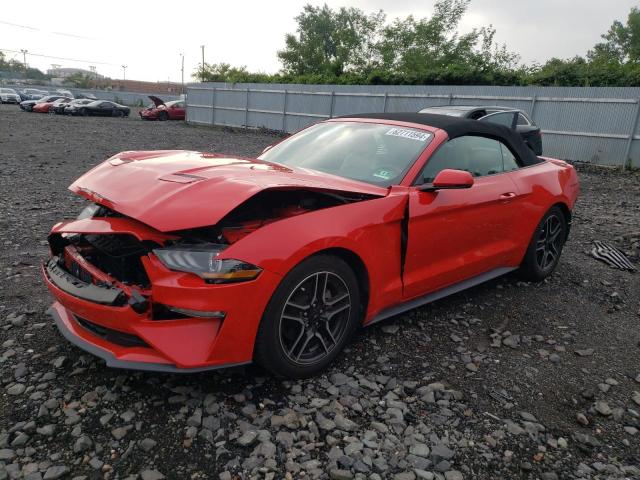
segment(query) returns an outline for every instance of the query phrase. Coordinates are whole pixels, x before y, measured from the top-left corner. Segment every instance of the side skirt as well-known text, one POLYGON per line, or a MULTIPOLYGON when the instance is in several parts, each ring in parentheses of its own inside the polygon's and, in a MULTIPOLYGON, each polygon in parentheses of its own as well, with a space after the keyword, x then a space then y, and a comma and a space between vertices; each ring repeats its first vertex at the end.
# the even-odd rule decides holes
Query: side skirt
POLYGON ((370 322, 365 325, 368 326, 378 322, 400 314, 443 298, 475 286, 510 272, 516 270, 516 267, 502 267, 487 272, 428 294, 388 308, 382 311, 370 322))

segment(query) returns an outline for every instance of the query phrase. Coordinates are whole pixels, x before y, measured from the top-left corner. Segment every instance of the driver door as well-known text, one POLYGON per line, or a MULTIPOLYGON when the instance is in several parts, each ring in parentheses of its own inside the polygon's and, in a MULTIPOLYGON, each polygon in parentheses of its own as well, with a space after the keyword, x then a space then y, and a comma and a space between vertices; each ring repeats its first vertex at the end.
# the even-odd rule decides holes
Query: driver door
POLYGON ((463 281, 506 265, 510 256, 517 247, 512 227, 518 214, 514 201, 518 196, 518 190, 510 175, 504 172, 501 144, 496 140, 478 136, 464 136, 449 141, 440 147, 427 162, 418 183, 431 183, 440 170, 447 168, 469 171, 476 178, 472 188, 457 190, 441 190, 434 192, 421 192, 417 186, 410 191, 407 251, 405 261, 403 297, 408 299, 420 296, 463 281))

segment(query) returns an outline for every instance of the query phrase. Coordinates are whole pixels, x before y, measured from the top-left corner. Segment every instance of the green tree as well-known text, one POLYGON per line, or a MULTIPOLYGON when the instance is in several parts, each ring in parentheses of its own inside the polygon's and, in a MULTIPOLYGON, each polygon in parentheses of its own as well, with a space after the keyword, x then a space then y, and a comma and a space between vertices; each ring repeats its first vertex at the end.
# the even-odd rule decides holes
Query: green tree
POLYGON ((593 50, 589 52, 588 57, 594 61, 616 61, 621 64, 631 62, 636 63, 640 63, 640 9, 634 6, 628 15, 626 24, 616 20, 612 25, 607 33, 601 36, 604 42, 596 44, 593 50))
POLYGON ((314 74, 339 76, 348 72, 362 73, 370 69, 375 59, 377 38, 386 17, 382 11, 367 15, 360 9, 343 7, 335 12, 325 4, 321 8, 307 4, 296 18, 298 24, 297 35, 287 34, 285 38, 285 48, 276 54, 282 63, 284 74, 303 75, 314 74))

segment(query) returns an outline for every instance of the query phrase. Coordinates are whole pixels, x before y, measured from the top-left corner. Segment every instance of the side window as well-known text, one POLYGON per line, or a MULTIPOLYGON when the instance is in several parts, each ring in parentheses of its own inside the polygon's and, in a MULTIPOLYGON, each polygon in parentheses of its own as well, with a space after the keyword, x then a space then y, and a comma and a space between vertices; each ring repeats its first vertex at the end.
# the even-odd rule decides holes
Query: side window
POLYGON ((442 169, 454 169, 468 171, 475 177, 491 175, 513 170, 519 168, 517 159, 506 146, 496 140, 484 137, 469 135, 453 139, 441 146, 429 159, 422 172, 422 183, 431 183, 442 169))
POLYGON ((504 171, 510 171, 518 169, 519 167, 518 161, 511 151, 504 144, 500 143, 501 148, 502 152, 503 162, 503 167, 504 171))
POLYGON ((474 177, 483 176, 502 172, 503 168, 502 152, 498 141, 480 136, 463 136, 449 141, 440 147, 431 157, 425 166, 422 174, 424 183, 431 183, 439 172, 444 169, 456 169, 470 172, 474 177))
POLYGON ((511 111, 506 112, 501 112, 490 114, 486 116, 479 119, 479 121, 484 122, 493 123, 505 126, 509 128, 512 128, 515 113, 511 111))
POLYGON ((526 116, 521 113, 519 113, 518 116, 517 125, 523 126, 527 126, 531 124, 527 118, 526 116))

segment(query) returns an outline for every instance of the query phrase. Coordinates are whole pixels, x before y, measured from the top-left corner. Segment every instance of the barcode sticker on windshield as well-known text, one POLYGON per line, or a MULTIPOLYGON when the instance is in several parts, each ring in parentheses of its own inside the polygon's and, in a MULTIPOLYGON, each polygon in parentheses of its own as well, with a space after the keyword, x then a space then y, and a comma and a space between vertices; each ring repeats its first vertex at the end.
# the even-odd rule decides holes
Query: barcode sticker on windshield
POLYGON ((421 132, 415 130, 398 128, 392 128, 386 132, 386 135, 390 135, 419 141, 423 142, 427 141, 430 135, 429 133, 421 132))

